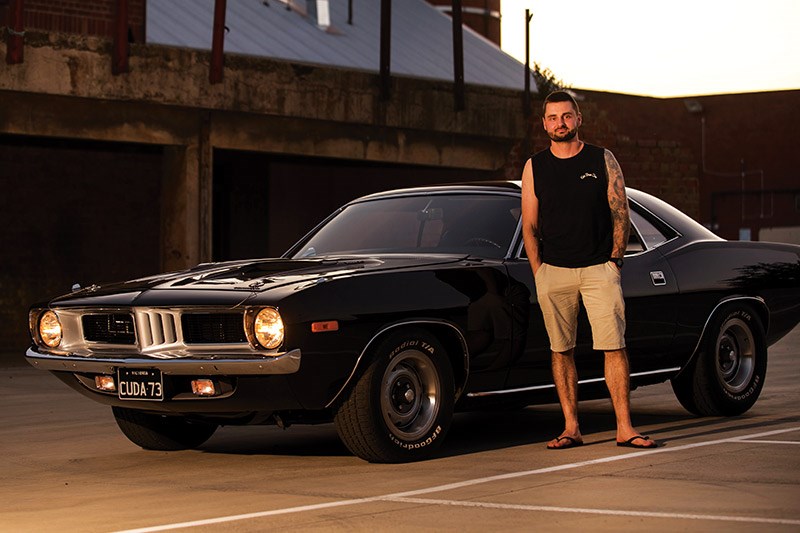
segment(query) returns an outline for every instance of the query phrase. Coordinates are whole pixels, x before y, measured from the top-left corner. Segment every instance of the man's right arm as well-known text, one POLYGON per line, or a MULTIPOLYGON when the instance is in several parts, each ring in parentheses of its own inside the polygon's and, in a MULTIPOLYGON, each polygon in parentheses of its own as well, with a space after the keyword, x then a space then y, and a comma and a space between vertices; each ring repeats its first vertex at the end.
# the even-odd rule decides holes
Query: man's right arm
POLYGON ((521 202, 522 218, 522 231, 525 249, 533 274, 535 275, 542 263, 540 256, 538 233, 538 220, 539 210, 538 199, 535 193, 531 160, 529 159, 526 163, 522 173, 522 198, 521 202))

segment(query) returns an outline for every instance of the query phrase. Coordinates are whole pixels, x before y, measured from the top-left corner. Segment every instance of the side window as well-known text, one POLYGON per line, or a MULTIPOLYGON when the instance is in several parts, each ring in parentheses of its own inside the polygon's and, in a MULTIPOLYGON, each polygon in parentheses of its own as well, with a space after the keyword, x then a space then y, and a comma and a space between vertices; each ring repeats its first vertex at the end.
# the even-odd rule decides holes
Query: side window
MULTIPOLYGON (((666 242, 677 235, 674 231, 656 219, 650 220, 644 213, 640 213, 632 203, 630 212, 632 225, 631 237, 636 232, 639 236, 641 245, 643 245, 643 249, 649 249, 654 248, 666 242)), ((634 253, 629 247, 628 252, 634 253)))
MULTIPOLYGON (((628 243, 625 252, 626 255, 634 254, 642 252, 646 250, 646 248, 635 226, 632 223, 628 243)), ((517 257, 521 259, 527 259, 527 254, 524 245, 520 244, 519 251, 517 257)), ((631 212, 633 218, 633 212, 631 212)))
POLYGON ((634 254, 642 252, 646 250, 646 249, 638 232, 635 225, 631 224, 628 243, 625 251, 625 255, 634 254))
MULTIPOLYGON (((631 228, 629 235, 629 240, 626 249, 626 255, 631 255, 642 252, 656 247, 672 239, 678 235, 676 231, 633 202, 629 202, 631 207, 630 212, 631 228)), ((524 247, 520 244, 518 255, 519 259, 526 259, 526 253, 524 247)))

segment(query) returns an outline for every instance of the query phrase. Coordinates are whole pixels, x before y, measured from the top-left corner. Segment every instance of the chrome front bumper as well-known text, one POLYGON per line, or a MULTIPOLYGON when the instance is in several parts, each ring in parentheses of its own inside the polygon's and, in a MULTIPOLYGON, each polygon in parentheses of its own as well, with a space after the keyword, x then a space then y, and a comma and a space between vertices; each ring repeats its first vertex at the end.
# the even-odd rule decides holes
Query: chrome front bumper
POLYGON ((42 370, 68 372, 106 374, 114 374, 118 367, 131 368, 157 368, 167 375, 268 375, 291 374, 296 372, 300 369, 301 353, 299 349, 267 356, 251 356, 247 355, 215 358, 209 357, 191 357, 166 359, 137 356, 133 357, 102 356, 96 355, 89 357, 47 354, 29 348, 26 353, 26 360, 33 366, 42 370))

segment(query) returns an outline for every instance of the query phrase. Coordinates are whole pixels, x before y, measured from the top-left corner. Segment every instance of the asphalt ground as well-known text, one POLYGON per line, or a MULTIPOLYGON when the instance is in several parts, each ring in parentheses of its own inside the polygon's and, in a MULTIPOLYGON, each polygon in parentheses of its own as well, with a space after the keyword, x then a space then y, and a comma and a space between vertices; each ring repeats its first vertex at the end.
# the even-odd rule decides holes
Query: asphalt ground
POLYGON ((0 369, 0 531, 226 531, 540 531, 800 531, 800 327, 771 348, 765 389, 755 407, 743 416, 731 418, 696 418, 683 411, 666 383, 633 391, 634 424, 664 445, 652 452, 615 447, 613 413, 607 399, 581 403, 581 422, 586 446, 569 450, 547 451, 544 444, 561 430, 561 414, 556 405, 458 415, 442 450, 434 460, 402 465, 371 465, 347 453, 332 426, 221 428, 201 449, 182 452, 148 452, 128 442, 117 428, 109 409, 84 398, 45 372, 22 366, 0 369))

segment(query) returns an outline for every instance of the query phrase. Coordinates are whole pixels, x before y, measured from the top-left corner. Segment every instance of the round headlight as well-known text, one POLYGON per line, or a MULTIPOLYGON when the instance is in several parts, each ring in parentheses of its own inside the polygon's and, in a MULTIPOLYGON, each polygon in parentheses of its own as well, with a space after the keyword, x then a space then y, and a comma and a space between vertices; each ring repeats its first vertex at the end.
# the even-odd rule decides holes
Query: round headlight
POLYGON ((254 320, 254 335, 259 344, 265 348, 269 349, 273 349, 278 347, 282 344, 284 336, 284 327, 283 322, 279 313, 276 309, 268 307, 259 311, 254 320))
POLYGON ((39 335, 43 343, 50 348, 54 348, 58 347, 62 339, 62 328, 59 320, 56 314, 52 311, 48 310, 42 314, 39 320, 39 335))

